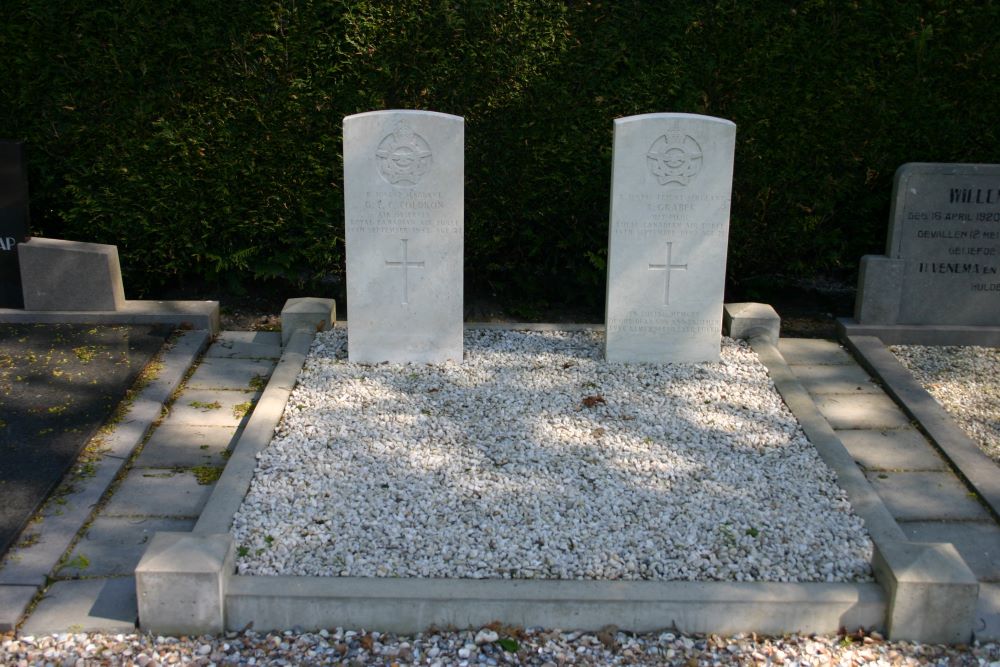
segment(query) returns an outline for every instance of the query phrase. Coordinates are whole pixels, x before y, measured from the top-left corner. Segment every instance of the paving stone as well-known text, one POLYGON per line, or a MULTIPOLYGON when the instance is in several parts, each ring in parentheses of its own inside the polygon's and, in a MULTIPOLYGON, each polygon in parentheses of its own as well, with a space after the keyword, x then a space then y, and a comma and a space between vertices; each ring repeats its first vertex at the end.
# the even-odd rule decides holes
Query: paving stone
POLYGON ((281 332, 246 332, 230 331, 221 333, 215 342, 204 355, 209 358, 279 359, 281 354, 281 332))
POLYGON ((921 433, 912 427, 900 429, 863 429, 838 431, 837 435, 854 459, 865 468, 871 470, 936 470, 945 471, 949 469, 946 463, 921 433))
POLYGON ((12 630, 17 624, 39 589, 35 586, 0 585, 0 633, 12 630))
POLYGON ((76 545, 68 560, 68 565, 59 570, 58 577, 103 576, 116 576, 132 574, 154 533, 161 531, 172 532, 190 531, 194 527, 195 519, 131 518, 101 517, 97 518, 84 536, 76 545))
POLYGON ((180 423, 175 423, 169 419, 155 430, 134 463, 136 467, 164 468, 189 467, 204 465, 224 465, 226 461, 224 454, 231 443, 237 431, 236 426, 198 426, 180 423))
POLYGON ((235 407, 259 397, 259 392, 248 392, 225 390, 200 390, 196 389, 183 391, 173 405, 169 418, 172 423, 202 426, 238 426, 245 416, 234 412, 235 407))
POLYGON ((821 395, 814 397, 816 406, 834 429, 887 429, 910 427, 910 420, 890 398, 884 395, 853 395, 838 394, 834 395, 821 395))
POLYGON ((857 364, 843 365, 821 364, 792 366, 793 372, 807 390, 813 395, 832 394, 883 394, 882 389, 872 381, 866 372, 857 364))
POLYGON ((838 344, 832 341, 817 339, 790 339, 781 338, 778 344, 778 350, 789 365, 832 365, 855 364, 854 360, 848 352, 838 344))
POLYGON ((213 358, 204 359, 187 383, 187 389, 221 389, 258 391, 262 390, 275 365, 271 360, 235 358, 213 358))
POLYGON ((983 642, 1000 640, 1000 584, 988 583, 981 583, 976 614, 976 622, 974 629, 976 640, 983 642))
POLYGON ((904 522, 899 525, 911 540, 921 542, 944 542, 953 543, 966 563, 980 581, 1000 582, 1000 528, 993 521, 973 522, 904 522))
POLYGON ((948 520, 985 520, 990 516, 972 493, 952 473, 940 472, 868 472, 866 476, 894 517, 899 521, 948 520))
POLYGON ((281 348, 281 331, 224 331, 219 334, 216 339, 216 343, 237 343, 256 344, 281 348))
POLYGON ((212 486, 199 484, 193 472, 167 469, 135 468, 128 475, 103 511, 101 516, 164 516, 196 518, 211 494, 212 486))
POLYGON ((21 629, 23 635, 42 635, 66 632, 98 632, 123 633, 134 632, 137 618, 137 606, 134 577, 70 580, 53 583, 21 629))

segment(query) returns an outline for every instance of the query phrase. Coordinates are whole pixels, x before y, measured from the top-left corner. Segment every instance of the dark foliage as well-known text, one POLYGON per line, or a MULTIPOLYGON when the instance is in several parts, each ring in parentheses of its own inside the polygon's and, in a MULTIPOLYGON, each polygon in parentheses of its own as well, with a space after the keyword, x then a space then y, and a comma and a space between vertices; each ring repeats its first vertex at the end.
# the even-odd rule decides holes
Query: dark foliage
POLYGON ((381 2, 322 0, 219 2, 215 0, 5 0, 0 6, 0 136, 29 141, 34 230, 43 235, 118 244, 128 287, 142 292, 187 278, 240 283, 251 278, 314 282, 343 272, 341 117, 380 108, 422 108, 466 117, 466 271, 470 292, 487 292, 534 309, 557 303, 593 306, 602 302, 613 118, 636 113, 682 111, 725 117, 738 123, 729 271, 731 281, 766 274, 801 275, 855 267, 861 253, 882 251, 893 171, 907 161, 996 162, 1000 157, 997 129, 1000 7, 996 3, 906 0, 710 2, 495 0, 381 2))

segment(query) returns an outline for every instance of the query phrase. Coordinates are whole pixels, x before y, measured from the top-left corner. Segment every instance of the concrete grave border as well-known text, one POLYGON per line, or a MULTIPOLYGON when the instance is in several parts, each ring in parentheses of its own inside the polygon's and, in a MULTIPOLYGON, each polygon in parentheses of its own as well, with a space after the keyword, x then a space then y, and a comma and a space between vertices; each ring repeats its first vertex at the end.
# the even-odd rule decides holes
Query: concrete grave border
MULTIPOLYGON (((430 626, 476 627, 496 620, 516 625, 592 629, 611 624, 637 632, 668 628, 688 633, 830 633, 861 627, 886 631, 891 638, 933 643, 960 643, 970 640, 979 584, 952 545, 910 543, 776 348, 778 315, 761 304, 726 304, 727 331, 745 333, 774 380, 775 385, 826 462, 834 469, 854 508, 865 522, 877 549, 872 564, 878 583, 788 583, 463 580, 457 579, 382 579, 236 575, 233 566, 234 544, 228 530, 251 481, 258 452, 268 445, 316 333, 303 327, 295 331, 192 534, 160 533, 135 569, 141 628, 159 634, 196 634, 238 629, 252 622, 256 630, 292 628, 369 627, 400 633, 420 632, 430 626), (177 585, 192 576, 210 586, 177 585)), ((601 330, 601 325, 528 324, 468 324, 467 328, 530 330, 601 330)))
MULTIPOLYGON (((996 518, 1000 521, 1000 469, 952 419, 945 409, 926 391, 888 349, 885 341, 876 336, 855 335, 843 337, 845 344, 867 371, 882 384, 887 394, 892 397, 908 416, 918 423, 929 438, 956 470, 976 491, 996 518)), ((892 344, 930 344, 908 342, 913 339, 903 339, 907 341, 892 344)), ((950 341, 950 345, 964 344, 950 341)))

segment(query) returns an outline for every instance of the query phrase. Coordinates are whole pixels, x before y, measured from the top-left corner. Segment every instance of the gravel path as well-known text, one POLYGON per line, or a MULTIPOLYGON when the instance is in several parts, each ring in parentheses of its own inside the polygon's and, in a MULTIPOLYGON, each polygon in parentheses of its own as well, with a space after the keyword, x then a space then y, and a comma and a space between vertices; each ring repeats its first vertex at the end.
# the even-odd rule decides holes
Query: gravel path
POLYGON ((869 581, 872 544, 841 489, 777 394, 763 366, 746 343, 725 339, 720 364, 608 364, 603 361, 603 333, 472 331, 467 333, 463 365, 361 365, 345 362, 346 333, 335 331, 318 335, 273 441, 259 456, 254 481, 233 524, 240 574, 337 576, 764 581, 869 581))
POLYGON ((473 632, 429 632, 410 637, 340 630, 313 633, 229 633, 222 637, 172 638, 132 635, 68 634, 44 637, 5 638, 0 644, 0 663, 7 665, 138 665, 145 667, 173 664, 206 665, 310 665, 327 664, 364 665, 528 665, 554 667, 565 665, 940 665, 989 665, 1000 659, 1000 644, 951 647, 885 642, 876 634, 866 636, 769 638, 740 635, 732 638, 687 636, 664 633, 634 636, 609 628, 593 634, 532 629, 486 628, 473 632))
POLYGON ((890 350, 921 384, 947 411, 988 456, 1000 464, 1000 349, 972 346, 890 346, 890 350))

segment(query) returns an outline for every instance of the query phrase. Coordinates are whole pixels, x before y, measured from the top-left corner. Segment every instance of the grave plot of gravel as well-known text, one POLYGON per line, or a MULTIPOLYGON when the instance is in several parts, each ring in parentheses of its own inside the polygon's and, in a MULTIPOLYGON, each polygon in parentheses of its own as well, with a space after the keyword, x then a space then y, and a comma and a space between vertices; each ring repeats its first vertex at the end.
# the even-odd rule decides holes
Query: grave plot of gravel
POLYGON ((890 350, 915 378, 945 409, 965 432, 992 459, 1000 464, 1000 349, 974 346, 889 346, 890 350))
POLYGON ((440 365, 348 364, 344 331, 318 334, 271 445, 261 453, 250 490, 234 520, 240 574, 405 577, 772 581, 784 582, 869 580, 872 545, 860 519, 774 389, 765 368, 747 344, 725 339, 720 364, 606 364, 601 333, 467 331, 465 363, 440 365))

